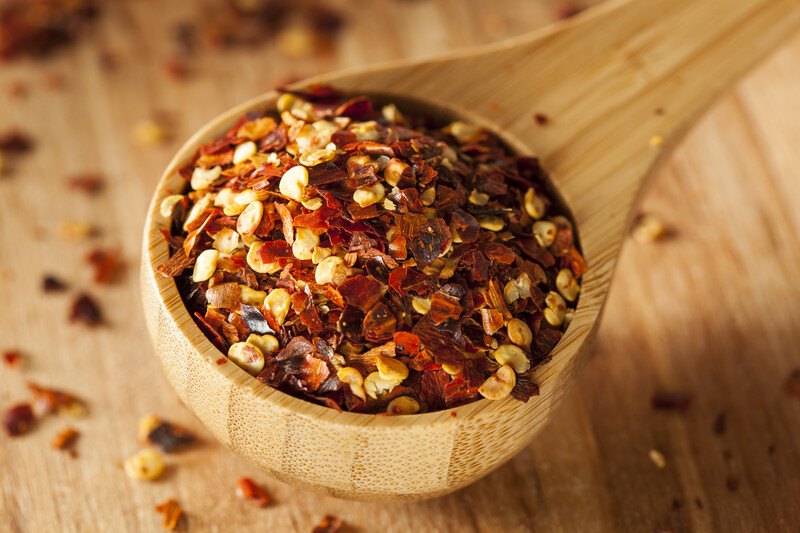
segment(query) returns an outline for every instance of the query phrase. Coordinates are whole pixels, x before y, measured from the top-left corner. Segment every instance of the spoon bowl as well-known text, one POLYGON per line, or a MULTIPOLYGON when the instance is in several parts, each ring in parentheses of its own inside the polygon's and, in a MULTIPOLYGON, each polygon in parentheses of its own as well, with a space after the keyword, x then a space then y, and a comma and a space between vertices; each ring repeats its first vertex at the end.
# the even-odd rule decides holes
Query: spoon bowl
POLYGON ((202 144, 219 136, 249 111, 274 107, 278 93, 267 93, 228 111, 204 126, 180 149, 166 169, 154 195, 145 226, 141 274, 143 298, 148 327, 167 378, 182 399, 217 439, 282 481, 347 499, 419 499, 445 494, 473 482, 513 457, 542 428, 575 380, 595 332, 635 200, 644 182, 692 123, 732 83, 800 26, 800 5, 794 0, 614 0, 571 21, 500 44, 437 59, 405 62, 326 75, 296 84, 300 87, 324 83, 353 94, 380 94, 393 101, 407 101, 409 96, 442 113, 494 129, 519 155, 538 155, 574 218, 589 268, 583 279, 581 296, 573 319, 548 362, 535 374, 542 393, 525 404, 509 398, 499 401, 480 400, 457 408, 417 415, 379 416, 337 411, 301 400, 258 382, 223 356, 200 331, 188 313, 173 280, 161 276, 155 271, 170 255, 160 230, 166 225, 157 208, 164 197, 186 185, 177 172, 202 144), (534 114, 549 116, 549 125, 537 125, 534 114))

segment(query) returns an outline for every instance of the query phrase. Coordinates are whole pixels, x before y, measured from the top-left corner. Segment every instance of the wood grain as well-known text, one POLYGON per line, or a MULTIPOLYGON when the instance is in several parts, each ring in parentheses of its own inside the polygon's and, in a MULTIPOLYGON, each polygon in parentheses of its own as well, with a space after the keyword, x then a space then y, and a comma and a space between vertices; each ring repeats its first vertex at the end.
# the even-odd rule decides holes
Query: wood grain
POLYGON ((800 256, 798 153, 793 144, 798 135, 800 41, 795 40, 727 96, 689 136, 654 183, 642 205, 674 226, 676 238, 650 247, 631 243, 625 247, 594 353, 573 393, 533 444, 503 468, 473 486, 449 496, 421 503, 368 504, 322 498, 261 477, 276 497, 275 507, 259 511, 234 498, 233 485, 240 475, 260 476, 250 464, 226 451, 205 433, 203 446, 176 457, 165 480, 146 487, 128 480, 117 464, 136 449, 136 420, 149 411, 201 429, 164 381, 147 341, 134 274, 147 199, 175 144, 156 149, 138 147, 129 140, 131 125, 160 108, 175 112, 176 138, 181 140, 215 114, 260 92, 289 71, 302 75, 391 57, 416 56, 518 34, 546 21, 548 4, 536 2, 468 2, 354 2, 343 7, 366 12, 353 19, 337 52, 329 59, 288 62, 272 49, 203 55, 195 80, 182 86, 166 79, 162 67, 170 23, 191 16, 193 4, 146 1, 112 3, 95 39, 67 52, 45 67, 25 64, 1 67, 0 86, 21 78, 31 84, 27 100, 5 100, 0 112, 0 128, 23 124, 40 142, 36 154, 20 160, 13 175, 0 181, 0 297, 7 303, 0 329, 2 348, 22 347, 31 357, 23 376, 4 367, 0 373, 2 406, 24 397, 23 377, 79 392, 92 404, 92 416, 76 424, 83 432, 76 461, 50 450, 47 443, 65 421, 48 419, 28 438, 0 441, 0 529, 14 531, 155 531, 160 526, 152 505, 172 495, 185 505, 191 530, 309 530, 324 512, 338 513, 357 530, 551 531, 793 531, 800 522, 797 429, 800 404, 780 391, 787 374, 800 364, 800 286, 791 275, 800 256), (66 218, 93 220, 104 229, 103 243, 120 244, 131 267, 125 283, 108 289, 94 288, 82 260, 90 245, 61 243, 51 226, 66 218), (91 333, 65 323, 68 296, 38 296, 41 273, 54 272, 99 295, 110 326, 91 333), (94 201, 63 190, 65 176, 86 170, 101 170, 109 176, 109 190, 94 201), (653 413, 648 404, 653 390, 663 388, 692 392, 694 401, 686 414, 653 413), (120 68, 108 76, 98 68, 99 42, 120 54, 120 68), (42 71, 63 71, 69 83, 65 93, 49 92, 41 85, 42 71), (646 456, 651 447, 664 451, 668 467, 658 471, 646 456), (727 432, 720 438, 711 427, 720 410, 727 413, 727 432), (737 492, 725 488, 729 476, 739 479, 737 492))

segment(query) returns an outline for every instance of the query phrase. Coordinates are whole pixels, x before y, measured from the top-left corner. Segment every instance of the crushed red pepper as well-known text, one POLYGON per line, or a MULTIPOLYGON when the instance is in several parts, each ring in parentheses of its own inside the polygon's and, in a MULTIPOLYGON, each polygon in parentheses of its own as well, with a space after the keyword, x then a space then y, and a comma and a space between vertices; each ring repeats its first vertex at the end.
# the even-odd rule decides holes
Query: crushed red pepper
POLYGON ((64 292, 68 287, 64 281, 57 277, 53 275, 45 275, 42 279, 42 288, 43 292, 48 293, 64 292))
POLYGON ((72 189, 86 194, 90 196, 96 196, 100 194, 105 187, 105 179, 101 174, 88 173, 71 176, 67 181, 67 185, 72 189))
POLYGON ((68 451, 74 453, 74 446, 80 434, 77 430, 71 427, 66 427, 58 433, 56 435, 51 442, 51 447, 58 450, 68 451))
POLYGON ((157 271, 173 278, 197 325, 227 357, 261 381, 292 395, 336 409, 371 413, 413 414, 458 406, 482 398, 527 400, 539 392, 533 372, 548 360, 571 318, 587 265, 578 249, 573 226, 554 197, 546 174, 536 159, 512 156, 499 139, 483 129, 458 121, 437 128, 424 119, 404 116, 393 104, 379 107, 367 97, 348 98, 328 87, 316 87, 303 92, 283 92, 274 111, 253 112, 241 118, 226 134, 205 144, 179 172, 188 182, 186 192, 165 197, 160 212, 171 221, 163 232, 173 254, 157 271))
POLYGON ((236 484, 236 493, 239 498, 249 500, 254 506, 262 508, 267 506, 271 501, 271 497, 264 489, 259 486, 251 479, 247 477, 243 477, 238 480, 236 484))
POLYGON ((312 533, 337 533, 341 531, 344 525, 343 519, 331 514, 326 514, 323 518, 312 530, 312 533))
POLYGON ((0 60, 16 59, 23 56, 41 57, 46 56, 74 40, 87 25, 100 12, 94 0, 9 0, 0 5, 0 60))
POLYGON ((97 326, 103 323, 103 318, 101 309, 93 297, 85 293, 80 293, 75 298, 70 309, 69 320, 75 323, 80 323, 92 327, 97 326))
POLYGON ((94 268, 94 281, 101 284, 111 284, 118 280, 121 276, 123 265, 121 257, 121 250, 117 249, 94 248, 86 257, 86 261, 94 268))
POLYGON ((171 498, 155 506, 155 510, 162 514, 162 526, 165 531, 175 531, 181 521, 184 512, 175 499, 171 498))
POLYGON ((16 368, 20 366, 23 357, 21 353, 17 350, 10 350, 3 353, 3 360, 5 365, 11 368, 16 368))
POLYGON ((35 419, 33 410, 29 404, 25 403, 21 403, 12 406, 5 411, 3 418, 3 425, 7 434, 12 437, 24 435, 31 429, 34 423, 35 419))

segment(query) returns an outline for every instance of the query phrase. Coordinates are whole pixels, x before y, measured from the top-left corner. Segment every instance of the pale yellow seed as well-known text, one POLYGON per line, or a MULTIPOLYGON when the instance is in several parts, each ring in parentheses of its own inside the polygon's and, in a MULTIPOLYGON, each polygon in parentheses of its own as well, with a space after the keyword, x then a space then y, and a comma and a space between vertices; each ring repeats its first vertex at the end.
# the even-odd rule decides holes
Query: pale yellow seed
POLYGON ((381 398, 399 384, 400 382, 396 380, 386 380, 381 377, 378 371, 369 374, 364 381, 364 389, 367 395, 374 399, 378 399, 381 398))
POLYGON ((379 137, 378 124, 374 121, 366 121, 368 122, 353 123, 350 127, 350 131, 354 133, 358 141, 377 141, 379 137))
POLYGON ((353 201, 363 208, 379 202, 385 197, 385 188, 379 183, 378 183, 371 186, 359 188, 353 193, 353 201))
POLYGON ((343 259, 337 256, 332 255, 320 261, 315 270, 315 280, 317 284, 322 285, 328 283, 338 286, 346 280, 347 272, 343 259))
POLYGON ((441 367, 443 371, 444 371, 451 376, 455 376, 459 374, 463 371, 463 366, 447 363, 442 363, 441 367))
POLYGON ((556 286, 559 292, 567 301, 572 302, 576 300, 581 288, 570 269, 561 269, 558 273, 556 279, 556 286))
POLYGON ((233 158, 233 163, 238 164, 248 160, 257 153, 257 147, 254 141, 247 141, 237 146, 234 151, 233 158))
POLYGON ((383 106, 381 112, 383 118, 389 122, 395 123, 404 121, 404 117, 395 104, 390 104, 383 106))
POLYGON ((318 264, 326 258, 331 256, 332 252, 330 248, 318 246, 315 246, 312 255, 311 260, 313 264, 318 264))
POLYGON ((394 202, 387 198, 385 198, 382 205, 387 211, 392 211, 392 212, 396 210, 396 205, 394 202))
POLYGON ((279 191, 284 195, 299 202, 302 201, 309 178, 308 171, 303 165, 298 165, 291 168, 284 173, 279 183, 279 191))
POLYGON ((251 333, 246 340, 246 342, 258 348, 262 354, 270 354, 278 351, 280 347, 278 339, 274 335, 268 334, 260 335, 251 333))
POLYGON ((533 224, 533 232, 536 240, 540 246, 549 247, 554 241, 557 230, 556 225, 549 221, 538 221, 533 224))
POLYGON ((316 197, 301 201, 301 204, 307 209, 313 211, 320 209, 323 205, 323 200, 319 197, 316 197))
POLYGON ((468 201, 473 204, 480 206, 484 206, 488 204, 490 198, 488 194, 480 192, 475 189, 473 189, 468 197, 468 201))
POLYGON ((563 298, 557 292, 550 291, 544 300, 547 307, 543 310, 543 315, 549 324, 558 327, 564 322, 566 315, 566 304, 563 298))
POLYGON ((419 403, 413 398, 406 396, 401 396, 394 399, 387 405, 386 412, 393 415, 409 415, 418 413, 420 409, 419 403))
POLYGON ((431 301, 426 298, 416 297, 412 297, 412 308, 418 313, 422 315, 426 314, 430 311, 431 307, 431 301))
POLYGON ((150 434, 162 421, 160 418, 151 414, 140 419, 138 426, 138 435, 140 442, 145 443, 149 442, 148 438, 150 434))
POLYGON ((269 191, 265 190, 256 191, 251 189, 246 189, 234 195, 233 200, 235 204, 245 207, 253 202, 266 200, 270 195, 269 191))
POLYGON ((524 209, 527 214, 534 219, 538 219, 544 216, 545 209, 544 200, 537 194, 533 188, 529 188, 524 196, 524 209))
POLYGON ((212 185, 221 175, 222 170, 220 166, 216 166, 210 169, 205 169, 198 167, 195 168, 192 175, 190 183, 192 188, 196 190, 206 189, 212 185))
POLYGON ((356 368, 350 367, 343 367, 338 370, 337 375, 338 379, 343 383, 348 385, 353 394, 364 401, 366 401, 366 394, 364 388, 364 378, 360 372, 356 368))
POLYGON ((659 219, 651 215, 643 215, 637 222, 632 231, 632 236, 638 243, 647 244, 660 240, 667 235, 667 228, 659 219))
POLYGON ((525 347, 529 347, 533 339, 533 335, 529 326, 523 321, 517 318, 512 318, 507 325, 507 333, 510 341, 518 346, 525 347))
POLYGON ((516 383, 516 375, 514 369, 508 365, 503 365, 479 387, 478 392, 484 397, 490 400, 500 400, 508 396, 513 389, 516 383))
POLYGON ((202 215, 204 211, 213 205, 214 197, 207 194, 195 203, 188 214, 183 226, 184 231, 188 231, 188 226, 202 215))
POLYGON ((427 189, 420 194, 419 198, 421 202, 424 206, 431 206, 435 202, 436 192, 435 186, 427 189))
POLYGON ((260 255, 259 251, 263 246, 263 242, 259 241, 255 241, 250 244, 246 259, 248 264, 253 271, 264 274, 273 274, 281 270, 279 263, 264 263, 260 255))
POLYGON ((663 453, 655 449, 651 449, 648 453, 649 458, 658 469, 662 469, 666 468, 667 464, 666 458, 663 453))
POLYGON ((446 127, 445 130, 456 138, 459 143, 463 143, 475 136, 481 133, 482 129, 475 125, 461 121, 455 121, 446 127))
POLYGON ((335 145, 330 144, 324 148, 316 149, 303 154, 299 157, 298 161, 304 166, 311 167, 327 162, 333 161, 337 155, 335 145))
POLYGON ((231 254, 239 247, 239 234, 229 228, 223 228, 214 235, 213 240, 212 247, 223 254, 231 254))
POLYGON ((169 195, 163 199, 160 205, 160 213, 162 217, 167 218, 171 217, 172 214, 175 207, 184 197, 183 195, 169 195))
POLYGON ((378 355, 375 360, 377 368, 381 378, 385 380, 397 380, 401 381, 408 377, 409 373, 408 367, 396 358, 383 355, 378 355))
POLYGON ((256 290, 249 287, 245 285, 240 285, 241 293, 241 300, 243 304, 257 307, 263 305, 265 299, 267 295, 265 291, 256 290))
POLYGON ((249 236, 254 234, 261 222, 264 211, 263 203, 259 201, 253 201, 247 205, 247 206, 237 219, 237 232, 243 236, 249 236))
POLYGON ((392 159, 387 163, 383 173, 384 179, 386 183, 392 186, 397 186, 404 172, 407 172, 410 167, 408 164, 398 159, 392 159))
POLYGON ((236 342, 229 347, 228 354, 228 358, 238 366, 250 374, 254 376, 258 375, 263 369, 265 364, 265 359, 261 350, 256 346, 247 342, 236 342))
POLYGON ((203 251, 197 256, 193 271, 192 280, 198 283, 205 281, 211 278, 215 272, 218 259, 219 259, 219 251, 214 249, 208 249, 203 251))
POLYGON ((282 325, 283 324, 288 313, 291 305, 289 292, 285 289, 281 288, 277 288, 270 292, 265 300, 265 304, 278 325, 282 325))
POLYGON ((153 448, 146 448, 125 460, 124 467, 127 475, 132 479, 152 481, 158 479, 163 473, 165 469, 165 465, 160 452, 153 448))
POLYGON ((314 249, 319 243, 319 236, 314 233, 310 228, 305 228, 301 227, 296 229, 296 236, 292 246, 292 253, 297 259, 306 260, 312 259, 314 249))
POLYGON ((508 365, 512 367, 516 373, 523 373, 529 370, 531 366, 530 360, 525 352, 520 347, 513 344, 502 344, 492 354, 495 360, 502 365, 508 365))
POLYGON ((508 281, 504 287, 503 292, 505 302, 510 305, 520 298, 527 298, 531 297, 531 280, 527 273, 521 273, 518 277, 508 281))
POLYGON ((479 226, 484 229, 497 232, 501 231, 505 226, 505 221, 502 217, 498 216, 486 216, 478 218, 479 226))
POLYGON ((664 143, 664 139, 662 135, 656 134, 650 137, 649 143, 651 147, 657 147, 663 144, 664 143))

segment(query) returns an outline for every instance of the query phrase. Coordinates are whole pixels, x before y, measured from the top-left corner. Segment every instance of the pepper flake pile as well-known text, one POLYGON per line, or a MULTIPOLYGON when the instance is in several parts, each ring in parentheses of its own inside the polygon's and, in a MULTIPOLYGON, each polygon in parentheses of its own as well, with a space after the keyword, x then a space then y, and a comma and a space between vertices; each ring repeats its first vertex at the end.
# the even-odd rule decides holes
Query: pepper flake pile
POLYGON ((172 256, 157 269, 163 276, 174 277, 187 307, 200 329, 229 359, 262 382, 300 398, 341 410, 398 415, 435 411, 484 398, 499 400, 510 395, 523 402, 539 392, 533 378, 534 368, 546 362, 572 317, 586 265, 576 246, 572 225, 549 193, 546 175, 535 158, 516 158, 489 132, 458 120, 441 128, 402 114, 394 104, 378 107, 367 97, 346 98, 331 88, 317 87, 305 92, 286 92, 277 100, 277 110, 246 114, 227 134, 202 146, 180 173, 187 180, 187 192, 164 197, 160 212, 170 222, 164 231, 172 256))

